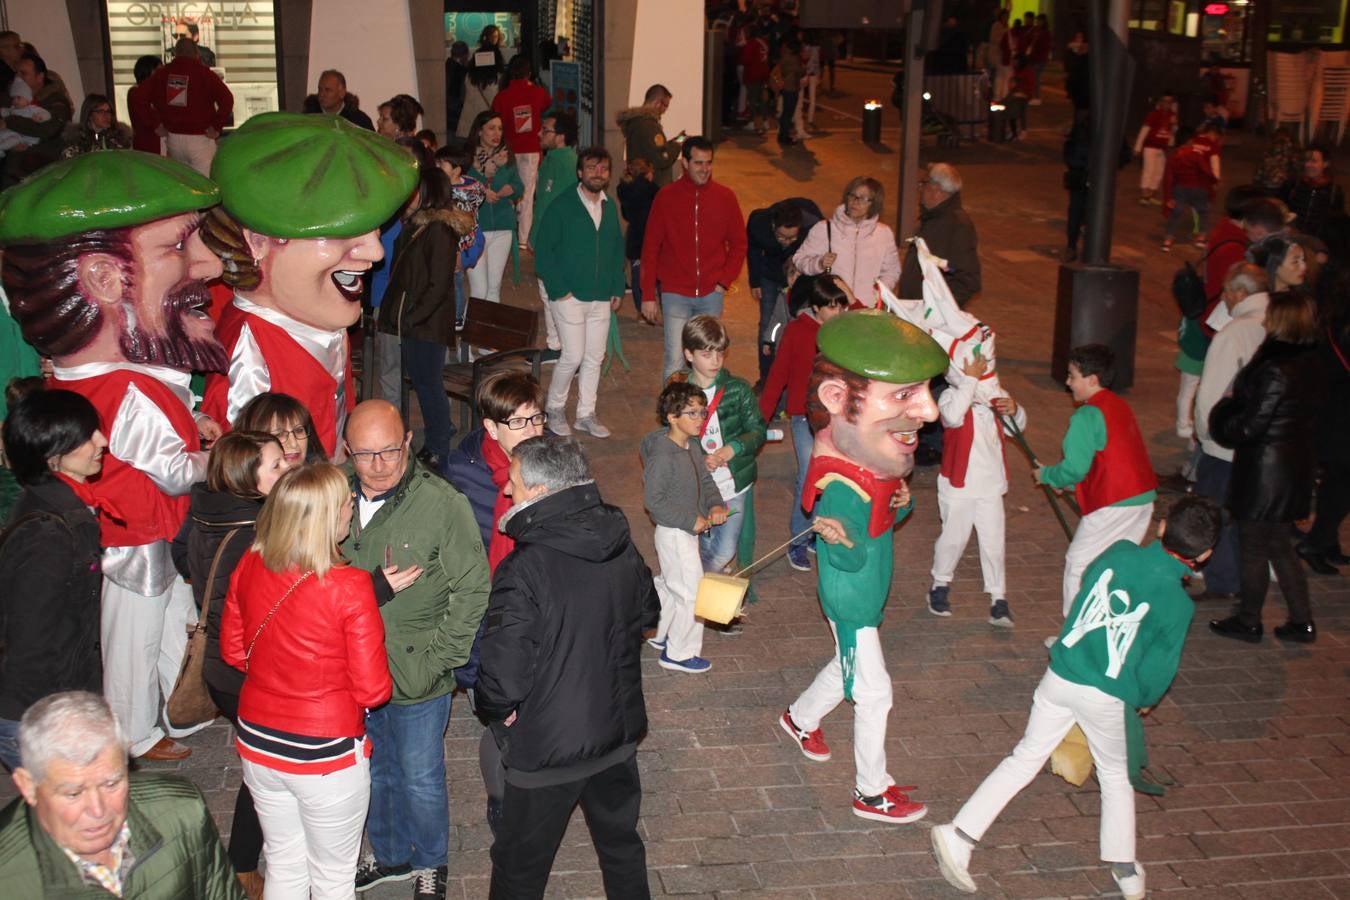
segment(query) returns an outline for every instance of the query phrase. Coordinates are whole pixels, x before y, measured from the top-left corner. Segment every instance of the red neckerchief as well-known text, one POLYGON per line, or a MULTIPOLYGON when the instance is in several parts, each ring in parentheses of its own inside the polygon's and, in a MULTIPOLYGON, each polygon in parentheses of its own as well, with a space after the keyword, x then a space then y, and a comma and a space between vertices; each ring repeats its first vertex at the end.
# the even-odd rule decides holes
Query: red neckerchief
POLYGON ((91 485, 77 481, 60 472, 54 472, 55 477, 68 486, 83 504, 94 509, 96 513, 107 517, 120 523, 125 524, 127 520, 115 504, 105 498, 96 496, 91 485))
POLYGON ((884 479, 851 461, 839 457, 824 455, 816 455, 811 458, 804 485, 802 503, 805 510, 810 513, 823 488, 818 485, 824 477, 833 474, 841 476, 860 488, 871 499, 871 516, 869 522, 869 537, 876 538, 893 528, 895 523, 895 510, 891 508, 891 498, 903 483, 903 479, 884 479))
POLYGON ((700 428, 699 435, 700 439, 703 437, 719 406, 724 394, 724 388, 719 388, 715 393, 712 399, 708 404, 706 410, 706 415, 700 428))

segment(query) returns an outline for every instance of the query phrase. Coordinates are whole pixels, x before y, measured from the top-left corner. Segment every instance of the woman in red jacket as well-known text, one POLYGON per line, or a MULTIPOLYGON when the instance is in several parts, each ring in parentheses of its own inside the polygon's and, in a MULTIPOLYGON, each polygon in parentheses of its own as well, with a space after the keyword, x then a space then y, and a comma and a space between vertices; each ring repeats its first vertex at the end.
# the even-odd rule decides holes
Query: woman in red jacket
POLYGON ((370 790, 369 745, 365 740, 364 713, 390 699, 392 687, 384 644, 384 632, 369 573, 346 565, 336 547, 349 531, 353 502, 348 482, 336 467, 324 462, 288 472, 276 484, 258 516, 256 541, 234 571, 222 615, 220 642, 223 660, 247 673, 239 700, 237 748, 263 831, 268 898, 351 898, 370 790))

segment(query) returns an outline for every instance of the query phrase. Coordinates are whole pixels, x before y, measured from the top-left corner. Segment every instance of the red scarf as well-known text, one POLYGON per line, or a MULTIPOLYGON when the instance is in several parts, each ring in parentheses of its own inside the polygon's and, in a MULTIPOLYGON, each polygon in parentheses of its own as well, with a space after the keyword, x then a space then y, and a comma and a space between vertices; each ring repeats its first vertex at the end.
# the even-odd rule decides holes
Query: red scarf
POLYGON ((87 483, 76 481, 64 473, 58 471, 53 473, 55 477, 69 487, 79 500, 86 506, 95 510, 96 515, 101 515, 117 522, 125 524, 126 518, 114 503, 107 498, 96 496, 91 485, 87 483))
POLYGON ((498 494, 493 511, 492 537, 488 550, 488 557, 490 573, 494 573, 498 565, 514 548, 514 540, 497 529, 497 524, 505 513, 513 504, 513 498, 505 494, 504 490, 509 480, 510 459, 497 441, 488 434, 484 434, 481 450, 483 459, 488 465, 494 485, 498 486, 498 494))
POLYGON ((824 488, 819 483, 827 476, 833 474, 839 475, 861 489, 871 499, 871 515, 869 523, 869 537, 876 538, 892 529, 895 523, 895 510, 891 508, 891 498, 903 483, 903 479, 885 479, 851 461, 839 457, 824 455, 816 455, 811 458, 806 477, 802 500, 803 507, 809 514, 824 488))

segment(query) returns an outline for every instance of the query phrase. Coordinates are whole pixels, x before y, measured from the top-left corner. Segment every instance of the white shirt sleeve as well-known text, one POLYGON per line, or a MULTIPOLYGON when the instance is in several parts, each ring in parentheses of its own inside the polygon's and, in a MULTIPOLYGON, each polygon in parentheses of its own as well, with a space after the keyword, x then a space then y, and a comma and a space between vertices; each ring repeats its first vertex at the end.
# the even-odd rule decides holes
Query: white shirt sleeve
POLYGON ((166 495, 186 495, 195 483, 205 479, 208 455, 206 451, 190 452, 163 410, 133 384, 129 386, 115 416, 109 437, 109 453, 146 474, 166 495))
POLYGON ((229 386, 227 394, 227 417, 230 423, 234 422, 245 405, 255 397, 271 389, 270 374, 266 361, 247 324, 242 327, 231 358, 228 372, 229 386))

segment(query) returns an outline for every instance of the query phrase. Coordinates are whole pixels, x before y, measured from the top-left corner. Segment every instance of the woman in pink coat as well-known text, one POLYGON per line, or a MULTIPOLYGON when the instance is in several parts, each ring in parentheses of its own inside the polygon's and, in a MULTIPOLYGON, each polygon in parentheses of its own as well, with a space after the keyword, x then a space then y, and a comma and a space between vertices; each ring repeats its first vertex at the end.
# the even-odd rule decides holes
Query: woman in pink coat
POLYGON ((901 269, 893 231, 880 222, 884 204, 884 187, 874 178, 858 176, 850 181, 844 191, 841 204, 830 217, 814 225, 793 259, 794 266, 803 274, 812 275, 829 272, 843 279, 852 293, 868 306, 876 305, 873 283, 879 279, 891 290, 895 289, 901 269))

